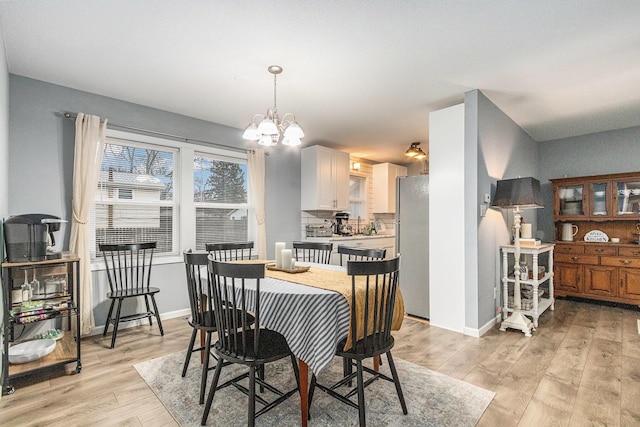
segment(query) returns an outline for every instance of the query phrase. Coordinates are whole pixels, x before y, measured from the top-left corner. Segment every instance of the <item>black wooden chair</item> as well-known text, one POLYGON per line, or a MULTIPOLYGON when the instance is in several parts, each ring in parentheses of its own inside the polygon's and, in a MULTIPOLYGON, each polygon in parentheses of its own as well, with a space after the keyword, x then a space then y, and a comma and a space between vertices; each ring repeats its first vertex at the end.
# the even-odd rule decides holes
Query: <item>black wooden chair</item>
MULTIPOLYGON (((337 249, 340 259, 340 266, 344 266, 343 261, 360 261, 383 260, 386 256, 386 249, 374 249, 355 247, 350 247, 342 245, 338 245, 337 249)), ((352 361, 344 357, 343 362, 344 375, 345 377, 352 372, 352 361)), ((375 357, 374 366, 376 366, 376 371, 381 362, 380 357, 375 357)), ((349 386, 351 386, 351 382, 349 382, 349 386)))
POLYGON ((211 260, 209 266, 209 280, 218 329, 218 340, 212 348, 219 359, 208 395, 201 423, 205 425, 216 393, 219 389, 232 385, 248 396, 248 426, 254 426, 257 417, 267 412, 299 391, 299 373, 296 359, 282 334, 266 329, 260 328, 260 284, 265 275, 265 264, 246 264, 228 263, 211 260), (278 390, 257 375, 259 368, 267 364, 287 357, 290 358, 296 379, 297 386, 292 390, 285 392, 278 390), (249 370, 221 385, 217 385, 223 365, 222 360, 247 366, 249 370), (256 383, 278 396, 270 403, 256 393, 256 383), (251 319, 246 311, 250 309, 254 312, 256 328, 250 329, 251 319), (236 307, 243 309, 240 319, 235 318, 236 307), (249 298, 250 291, 246 287, 255 286, 254 298, 249 298), (239 383, 247 377, 249 381, 248 388, 239 383), (264 406, 256 413, 256 400, 264 406), (256 302, 250 307, 246 306, 248 301, 256 302))
POLYGON ((111 302, 103 333, 106 337, 110 323, 113 325, 111 348, 115 346, 119 323, 148 318, 151 326, 153 316, 157 319, 158 325, 161 335, 165 335, 163 329, 154 295, 160 292, 159 288, 150 286, 151 270, 154 250, 156 246, 156 242, 129 244, 100 244, 99 248, 103 255, 110 291, 107 295, 111 302), (122 303, 125 299, 143 297, 146 305, 146 312, 132 314, 121 316, 122 303), (117 307, 115 317, 111 317, 117 300, 117 307), (153 310, 150 309, 149 299, 153 306, 153 310))
POLYGON ((374 383, 376 379, 381 378, 394 383, 399 400, 404 414, 408 414, 400 383, 391 353, 394 343, 391 331, 395 300, 398 286, 399 266, 399 257, 390 260, 368 261, 348 261, 347 266, 347 273, 352 277, 352 295, 356 295, 356 281, 364 280, 369 310, 365 309, 360 318, 356 314, 356 302, 352 302, 350 327, 354 342, 349 349, 345 350, 346 338, 337 344, 336 355, 355 361, 356 372, 349 374, 333 385, 325 386, 318 383, 315 374, 312 376, 309 393, 309 409, 311 405, 313 396, 316 387, 344 403, 358 409, 359 413, 359 426, 366 426, 366 416, 364 396, 364 388, 374 383), (392 378, 363 365, 363 360, 381 355, 386 353, 392 378), (344 394, 337 393, 336 389, 349 383, 355 376, 357 380, 357 387, 344 394), (356 333, 360 324, 364 331, 364 337, 356 341, 356 333), (364 382, 364 372, 373 376, 364 382), (353 402, 350 397, 357 395, 357 403, 353 402))
MULTIPOLYGON (((193 328, 181 376, 185 377, 190 361, 192 353, 201 351, 201 359, 202 367, 199 403, 203 405, 208 374, 215 366, 210 366, 210 356, 217 362, 217 357, 211 354, 211 343, 212 333, 217 331, 211 295, 208 291, 208 274, 207 269, 209 258, 209 252, 192 252, 190 250, 183 253, 186 271, 188 294, 190 304, 191 316, 188 321, 189 325, 193 328), (194 348, 196 337, 198 331, 206 337, 206 341, 201 341, 200 347, 194 348)), ((238 309, 235 317, 239 320, 242 316, 238 309)), ((254 322, 254 317, 249 315, 250 324, 254 322)))
POLYGON ((374 249, 355 247, 350 247, 342 245, 338 245, 337 251, 340 256, 340 266, 344 265, 343 262, 343 257, 346 258, 346 261, 358 261, 377 260, 381 260, 385 258, 386 254, 386 249, 374 249))
POLYGON ((252 258, 252 251, 254 247, 254 242, 251 241, 247 242, 234 242, 212 243, 206 244, 206 249, 212 256, 214 260, 221 261, 226 261, 250 259, 252 258))
POLYGON ((322 264, 330 264, 333 244, 331 243, 294 241, 292 242, 293 256, 297 261, 310 262, 322 264))

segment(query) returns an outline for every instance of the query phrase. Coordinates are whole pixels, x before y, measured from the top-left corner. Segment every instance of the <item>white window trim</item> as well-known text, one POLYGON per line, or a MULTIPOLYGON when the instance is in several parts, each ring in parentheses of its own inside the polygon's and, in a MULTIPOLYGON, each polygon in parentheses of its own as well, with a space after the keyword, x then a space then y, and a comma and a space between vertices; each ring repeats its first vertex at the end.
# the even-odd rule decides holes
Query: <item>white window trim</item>
MULTIPOLYGON (((225 149, 145 135, 111 129, 107 128, 106 137, 107 143, 110 139, 116 143, 135 145, 136 143, 149 144, 178 150, 173 172, 177 171, 180 177, 179 184, 179 193, 174 201, 178 217, 174 232, 177 237, 173 242, 179 244, 176 252, 180 255, 154 255, 154 265, 181 263, 184 261, 182 255, 183 251, 195 247, 196 241, 195 218, 195 210, 196 204, 193 199, 193 173, 185 173, 193 170, 193 157, 200 154, 210 157, 216 157, 222 160, 239 160, 247 162, 247 155, 243 152, 235 151, 231 148, 225 149)), ((257 226, 253 207, 250 202, 251 196, 248 188, 248 239, 256 241, 257 236, 257 226)), ((105 270, 104 260, 96 259, 91 262, 92 271, 105 270)))
POLYGON ((363 215, 365 215, 364 219, 369 219, 370 215, 368 207, 369 203, 368 202, 368 191, 367 191, 369 183, 369 177, 365 174, 360 172, 352 171, 350 174, 350 178, 356 178, 362 180, 362 185, 361 192, 363 197, 360 199, 352 199, 350 196, 350 205, 352 201, 360 202, 363 209, 363 215))

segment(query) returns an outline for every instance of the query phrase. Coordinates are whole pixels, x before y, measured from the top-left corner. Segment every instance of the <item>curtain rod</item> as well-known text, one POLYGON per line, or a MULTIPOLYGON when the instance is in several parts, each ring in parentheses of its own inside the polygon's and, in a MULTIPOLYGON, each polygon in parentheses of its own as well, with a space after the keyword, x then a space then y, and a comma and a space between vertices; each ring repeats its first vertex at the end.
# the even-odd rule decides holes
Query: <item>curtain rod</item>
MULTIPOLYGON (((146 129, 134 127, 126 125, 121 125, 116 123, 108 122, 108 126, 135 131, 138 132, 151 134, 153 135, 167 137, 180 140, 184 140, 186 142, 196 142, 214 146, 215 147, 245 153, 248 150, 235 147, 228 146, 216 143, 209 141, 200 140, 172 134, 146 129)), ((68 112, 64 112, 64 118, 69 119, 76 119, 78 115, 68 112)), ((265 155, 269 156, 269 153, 265 151, 265 155)))

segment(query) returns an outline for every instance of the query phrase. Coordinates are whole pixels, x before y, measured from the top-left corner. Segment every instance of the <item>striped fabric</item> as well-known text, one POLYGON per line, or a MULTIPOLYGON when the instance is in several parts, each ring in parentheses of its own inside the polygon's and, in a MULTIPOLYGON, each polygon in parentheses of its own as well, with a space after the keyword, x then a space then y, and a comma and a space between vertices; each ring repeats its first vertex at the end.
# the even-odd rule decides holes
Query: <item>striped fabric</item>
MULTIPOLYGON (((334 356, 338 342, 347 336, 349 325, 349 306, 344 297, 339 293, 267 277, 261 280, 261 315, 260 322, 264 327, 279 332, 285 337, 290 348, 295 356, 306 363, 316 375, 329 365, 334 356)), ((250 312, 255 305, 255 281, 246 281, 247 303, 250 312)), ((328 269, 344 269, 344 267, 328 265, 297 263, 299 265, 310 265, 328 269)))

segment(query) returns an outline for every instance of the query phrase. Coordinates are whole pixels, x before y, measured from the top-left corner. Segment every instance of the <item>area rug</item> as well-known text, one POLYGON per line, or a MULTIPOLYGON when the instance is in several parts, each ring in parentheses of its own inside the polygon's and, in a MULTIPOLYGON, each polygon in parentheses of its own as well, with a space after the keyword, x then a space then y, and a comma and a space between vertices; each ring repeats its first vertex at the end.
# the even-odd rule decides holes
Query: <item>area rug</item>
MULTIPOLYGON (((367 424, 373 426, 474 426, 494 397, 495 393, 394 357, 409 413, 404 416, 393 383, 382 380, 377 381, 365 390, 367 424)), ((186 351, 182 351, 133 365, 179 424, 184 427, 199 426, 204 408, 198 403, 200 378, 201 373, 198 354, 194 354, 185 379, 180 376, 186 351)), ((234 387, 227 387, 216 393, 207 426, 247 426, 247 397, 234 387)), ((308 426, 358 426, 358 412, 317 389, 313 401, 308 426)), ((300 399, 295 395, 282 404, 257 419, 256 426, 300 426, 300 399)), ((266 379, 282 390, 291 390, 295 382, 292 368, 289 358, 267 365, 266 379)), ((336 357, 330 366, 319 375, 318 381, 322 383, 333 383, 342 373, 342 359, 336 357)), ((240 372, 244 368, 232 365, 223 368, 220 382, 240 372)), ((380 370, 389 375, 388 364, 384 358, 380 370)), ((272 398, 267 390, 264 397, 272 398)), ((210 382, 213 375, 213 370, 208 377, 210 382)))

